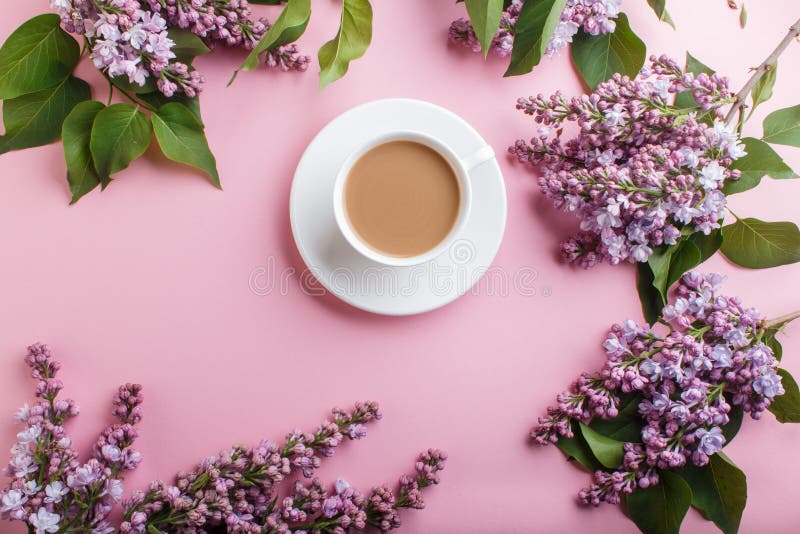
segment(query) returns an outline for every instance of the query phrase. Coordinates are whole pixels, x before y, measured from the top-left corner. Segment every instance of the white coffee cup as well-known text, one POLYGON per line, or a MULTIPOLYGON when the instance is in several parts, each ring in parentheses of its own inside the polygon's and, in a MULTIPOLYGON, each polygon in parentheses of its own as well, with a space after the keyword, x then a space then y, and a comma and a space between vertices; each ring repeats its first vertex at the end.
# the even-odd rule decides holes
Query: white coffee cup
POLYGON ((437 257, 448 249, 464 227, 471 209, 472 195, 469 172, 477 166, 490 160, 495 157, 493 149, 487 145, 464 157, 458 155, 446 144, 434 137, 424 133, 408 130, 400 130, 385 133, 370 140, 351 153, 345 160, 338 172, 334 186, 333 198, 335 219, 339 229, 349 244, 362 255, 375 262, 389 266, 409 266, 424 263, 437 257), (422 254, 409 257, 400 257, 384 254, 363 241, 353 229, 346 212, 344 194, 346 182, 353 166, 363 155, 377 146, 394 141, 407 141, 419 143, 433 149, 445 159, 451 167, 458 182, 460 197, 460 204, 456 221, 447 236, 434 248, 422 254))

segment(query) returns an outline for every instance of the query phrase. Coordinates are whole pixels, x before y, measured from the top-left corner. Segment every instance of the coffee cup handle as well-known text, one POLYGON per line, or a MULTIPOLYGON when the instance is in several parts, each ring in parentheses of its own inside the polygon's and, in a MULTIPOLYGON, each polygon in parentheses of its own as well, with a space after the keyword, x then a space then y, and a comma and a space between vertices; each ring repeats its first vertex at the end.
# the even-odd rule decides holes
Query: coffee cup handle
POLYGON ((495 153, 491 146, 485 145, 468 156, 461 158, 461 163, 467 171, 470 171, 482 164, 495 158, 495 153))

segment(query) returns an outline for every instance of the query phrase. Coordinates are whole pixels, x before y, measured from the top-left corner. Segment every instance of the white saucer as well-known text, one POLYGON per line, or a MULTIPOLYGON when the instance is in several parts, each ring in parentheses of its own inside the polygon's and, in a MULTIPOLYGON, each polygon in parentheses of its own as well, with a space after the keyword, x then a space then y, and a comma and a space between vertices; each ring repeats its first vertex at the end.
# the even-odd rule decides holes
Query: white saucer
POLYGON ((348 110, 325 126, 308 146, 299 163, 293 181, 290 199, 291 226, 298 249, 309 270, 326 289, 349 304, 370 312, 388 315, 407 315, 427 312, 449 303, 470 290, 490 266, 501 243, 506 223, 506 191, 497 159, 493 158, 471 170, 472 206, 468 220, 451 247, 436 258, 424 264, 414 266, 390 267, 376 263, 359 254, 345 239, 338 228, 334 217, 333 188, 338 169, 350 153, 370 139, 388 130, 413 130, 428 134, 449 145, 457 155, 468 156, 487 144, 473 128, 454 113, 430 103, 408 99, 387 99, 367 103, 348 110))

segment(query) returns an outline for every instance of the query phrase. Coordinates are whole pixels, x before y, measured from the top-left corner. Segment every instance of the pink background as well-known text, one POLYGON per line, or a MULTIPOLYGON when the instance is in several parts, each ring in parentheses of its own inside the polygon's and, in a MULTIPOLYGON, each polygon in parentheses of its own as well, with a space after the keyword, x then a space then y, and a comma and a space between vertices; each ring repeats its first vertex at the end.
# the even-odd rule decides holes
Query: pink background
MULTIPOLYGON (((446 45, 447 26, 464 8, 443 0, 376 0, 374 44, 343 80, 318 93, 315 62, 304 76, 261 71, 241 75, 231 88, 224 87, 241 54, 224 50, 197 62, 208 80, 202 103, 210 143, 216 154, 225 191, 217 191, 192 170, 167 162, 153 149, 102 193, 96 192, 69 208, 62 149, 57 145, 0 156, 0 241, 3 247, 0 280, 0 405, 5 414, 0 427, 0 452, 10 448, 16 432, 9 413, 30 397, 32 387, 21 359, 26 345, 38 340, 50 343, 65 364, 66 393, 80 401, 83 415, 70 427, 84 448, 108 420, 110 398, 118 384, 131 380, 145 384, 146 410, 139 444, 146 460, 127 488, 141 488, 152 478, 167 478, 220 448, 265 437, 278 439, 295 426, 312 429, 331 407, 363 399, 380 400, 385 416, 362 442, 347 443, 320 473, 328 480, 342 474, 361 488, 393 480, 411 466, 417 452, 430 446, 448 449, 451 457, 441 485, 427 492, 428 510, 404 513, 405 533, 552 532, 636 532, 635 528, 615 506, 586 511, 575 505, 574 496, 590 477, 567 463, 555 448, 534 449, 525 442, 528 428, 579 371, 601 365, 600 341, 611 322, 640 316, 631 267, 600 267, 588 273, 559 264, 556 244, 574 228, 573 221, 557 213, 539 196, 533 175, 501 157, 509 198, 508 228, 495 264, 512 274, 522 267, 537 269, 536 296, 471 294, 436 312, 408 318, 379 317, 355 310, 331 297, 305 296, 295 276, 284 294, 257 295, 249 288, 250 275, 274 260, 277 269, 304 268, 291 238, 287 200, 293 171, 305 146, 325 123, 353 105, 382 97, 415 97, 446 106, 472 123, 501 154, 513 140, 533 133, 527 118, 513 109, 516 97, 561 89, 571 95, 581 90, 567 55, 545 62, 530 76, 503 80, 504 62, 480 57, 446 45)), ((668 2, 678 30, 658 22, 643 0, 624 2, 635 30, 649 43, 649 51, 682 57, 687 49, 710 65, 730 75, 736 88, 769 52, 800 13, 795 0, 748 2, 750 23, 744 31, 724 0, 668 2)), ((800 529, 800 464, 797 460, 800 426, 781 426, 769 414, 760 422, 748 421, 727 452, 749 476, 749 498, 741 532, 785 534, 800 529)), ((799 265, 762 272, 742 270, 716 256, 703 267, 729 274, 727 290, 773 316, 797 309, 799 265)), ((796 220, 800 182, 766 180, 757 190, 731 197, 736 212, 769 220, 796 220)), ((774 99, 758 111, 747 132, 758 137, 765 112, 797 103, 799 46, 795 45, 782 58, 774 99)), ((315 0, 312 22, 300 45, 311 54, 336 31, 338 2, 315 0)), ((48 8, 42 1, 6 3, 0 23, 0 40, 26 19, 48 8)), ((800 329, 793 325, 784 338, 786 368, 800 376, 800 329)), ((712 532, 716 529, 692 511, 685 522, 685 532, 712 532)), ((788 163, 800 171, 800 151, 778 146, 788 163)), ((102 99, 105 91, 89 64, 81 68, 102 99)), ((274 18, 274 9, 256 8, 274 18)), ((4 523, 0 531, 18 532, 4 523)))

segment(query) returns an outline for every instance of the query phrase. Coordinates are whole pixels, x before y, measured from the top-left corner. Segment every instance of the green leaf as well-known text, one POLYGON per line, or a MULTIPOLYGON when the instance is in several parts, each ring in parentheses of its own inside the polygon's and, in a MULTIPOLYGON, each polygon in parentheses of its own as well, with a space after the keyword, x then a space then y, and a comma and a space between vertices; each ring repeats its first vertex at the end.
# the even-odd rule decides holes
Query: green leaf
POLYGON ((63 121, 76 104, 91 98, 91 90, 87 82, 71 76, 64 79, 56 85, 37 92, 23 95, 3 102, 3 117, 6 133, 0 137, 0 154, 10 151, 49 144, 60 137, 63 121))
POLYGON ((637 273, 636 284, 644 318, 651 325, 655 324, 659 318, 664 302, 660 294, 653 284, 654 277, 651 269, 648 263, 642 262, 637 264, 637 273))
POLYGON ((669 14, 666 9, 666 0, 648 0, 648 3, 654 11, 658 17, 660 21, 666 22, 675 30, 675 25, 669 14))
POLYGON ((708 519, 712 521, 726 534, 737 534, 747 499, 747 483, 745 475, 724 453, 720 452, 711 456, 707 465, 703 467, 689 465, 681 470, 680 474, 691 487, 692 495, 692 505, 701 511, 708 519))
POLYGON ((624 442, 613 439, 603 435, 595 431, 583 423, 579 423, 581 433, 592 452, 599 462, 604 466, 610 469, 617 469, 622 463, 624 453, 623 448, 624 442))
POLYGON ((732 404, 731 399, 726 397, 732 408, 728 415, 729 417, 729 422, 721 427, 722 433, 726 440, 725 447, 729 444, 738 433, 742 425, 744 417, 744 412, 741 406, 732 404))
POLYGON ((778 369, 777 372, 781 378, 785 393, 774 398, 768 409, 772 412, 780 423, 796 423, 800 422, 800 390, 797 383, 789 372, 784 369, 778 369))
POLYGON ((697 246, 701 255, 699 264, 704 262, 718 251, 723 241, 720 228, 712 231, 709 235, 706 235, 701 232, 696 232, 689 236, 689 240, 697 246))
POLYGON ((689 485, 678 475, 669 471, 661 471, 660 476, 660 483, 653 487, 636 490, 625 499, 629 515, 644 534, 679 534, 681 524, 693 500, 692 491, 689 485))
POLYGON ((187 107, 198 119, 202 121, 199 101, 199 97, 191 98, 182 93, 177 93, 171 97, 166 97, 159 91, 157 91, 152 93, 137 95, 137 98, 142 101, 157 109, 167 104, 175 102, 179 103, 187 107))
POLYGON ((752 138, 741 139, 746 147, 747 155, 733 162, 731 168, 740 170, 742 174, 741 178, 737 180, 726 180, 722 190, 726 195, 742 192, 756 187, 764 176, 768 175, 776 179, 784 179, 797 178, 796 174, 768 144, 758 139, 752 138))
POLYGON ((690 240, 685 240, 680 243, 677 249, 673 254, 671 259, 665 288, 667 290, 685 273, 699 265, 702 260, 702 254, 698 246, 690 240))
POLYGON ((643 425, 643 421, 639 415, 638 408, 638 396, 632 395, 629 398, 622 400, 618 409, 619 413, 617 417, 610 419, 601 419, 597 418, 589 424, 589 428, 598 433, 609 438, 619 441, 633 443, 637 443, 641 442, 641 430, 643 425))
POLYGON ((79 60, 80 52, 78 44, 70 35, 60 28, 60 17, 55 14, 44 14, 35 17, 24 23, 11 34, 0 49, 0 99, 5 100, 32 93, 51 87, 66 78, 72 71, 79 60))
POLYGON ((747 22, 747 12, 746 8, 743 4, 741 9, 740 16, 740 26, 743 30, 746 26, 747 22))
POLYGON ((131 162, 143 154, 149 145, 151 139, 152 127, 149 119, 138 108, 126 103, 122 103, 109 106, 98 113, 95 119, 90 140, 90 148, 101 183, 105 188, 111 180, 111 175, 128 167, 131 162))
POLYGON ((466 6, 469 17, 477 37, 481 45, 484 57, 486 57, 499 27, 503 8, 503 0, 466 0, 466 6))
POLYGON ((189 65, 195 57, 209 53, 210 49, 208 47, 199 36, 187 30, 176 28, 170 28, 168 31, 168 36, 175 44, 171 50, 176 56, 176 60, 189 65))
POLYGON ((249 71, 255 68, 259 63, 259 56, 264 52, 295 41, 304 33, 309 21, 311 13, 311 7, 310 0, 288 0, 287 5, 264 36, 249 54, 240 67, 240 70, 249 71))
POLYGON ((721 228, 724 240, 721 249, 723 254, 734 263, 741 266, 754 269, 774 267, 800 261, 800 232, 795 224, 790 222, 766 222, 753 218, 746 218, 721 228))
POLYGON ((800 105, 778 110, 771 113, 765 118, 763 126, 764 130, 763 140, 770 143, 800 147, 800 105))
POLYGON ((652 285, 657 290, 660 297, 662 306, 666 304, 667 300, 668 280, 671 260, 673 255, 677 249, 677 244, 670 246, 664 246, 656 247, 647 262, 653 275, 652 285))
POLYGON ((776 80, 778 66, 776 62, 774 65, 770 66, 762 76, 756 83, 751 91, 752 107, 748 116, 748 119, 759 105, 769 100, 773 95, 773 91, 776 80))
POLYGON ((610 79, 614 73, 620 73, 634 78, 642 67, 646 57, 646 45, 631 29, 626 15, 622 12, 616 21, 617 25, 614 32, 595 36, 582 32, 576 35, 571 46, 572 58, 587 86, 592 90, 596 89, 597 85, 610 79))
POLYGON ((105 106, 101 102, 89 100, 78 104, 65 119, 62 128, 62 139, 67 169, 67 178, 72 198, 70 203, 73 204, 100 184, 100 179, 95 169, 90 149, 90 140, 93 123, 97 115, 105 106))
POLYGON ((529 73, 541 60, 546 51, 549 42, 559 21, 567 0, 538 0, 534 2, 525 2, 522 6, 517 22, 513 46, 509 66, 503 76, 511 76, 529 73))
POLYGON ((568 461, 576 461, 586 468, 589 472, 594 472, 603 468, 597 460, 580 432, 577 424, 573 422, 572 426, 573 434, 573 438, 560 437, 556 445, 560 450, 566 454, 568 461))
MULTIPOLYGON (((714 73, 714 70, 709 67, 695 57, 687 52, 686 56, 685 71, 696 75, 702 73, 710 75, 714 73)), ((678 93, 675 97, 674 106, 681 109, 696 107, 697 103, 691 92, 687 91, 687 92, 678 93)))
POLYGON ((221 187, 215 159, 209 148, 202 122, 184 105, 176 102, 168 104, 160 108, 152 114, 153 129, 157 140, 164 154, 171 160, 189 165, 205 171, 214 185, 219 188, 221 187))
POLYGON ((339 29, 335 38, 323 45, 318 52, 318 59, 320 66, 320 89, 341 78, 347 73, 350 62, 363 56, 370 44, 372 35, 372 8, 369 0, 343 0, 342 14, 339 29))
POLYGON ((777 340, 777 335, 782 327, 777 327, 779 328, 768 329, 765 333, 762 339, 763 343, 771 348, 775 357, 778 361, 782 360, 783 353, 782 344, 777 340))

